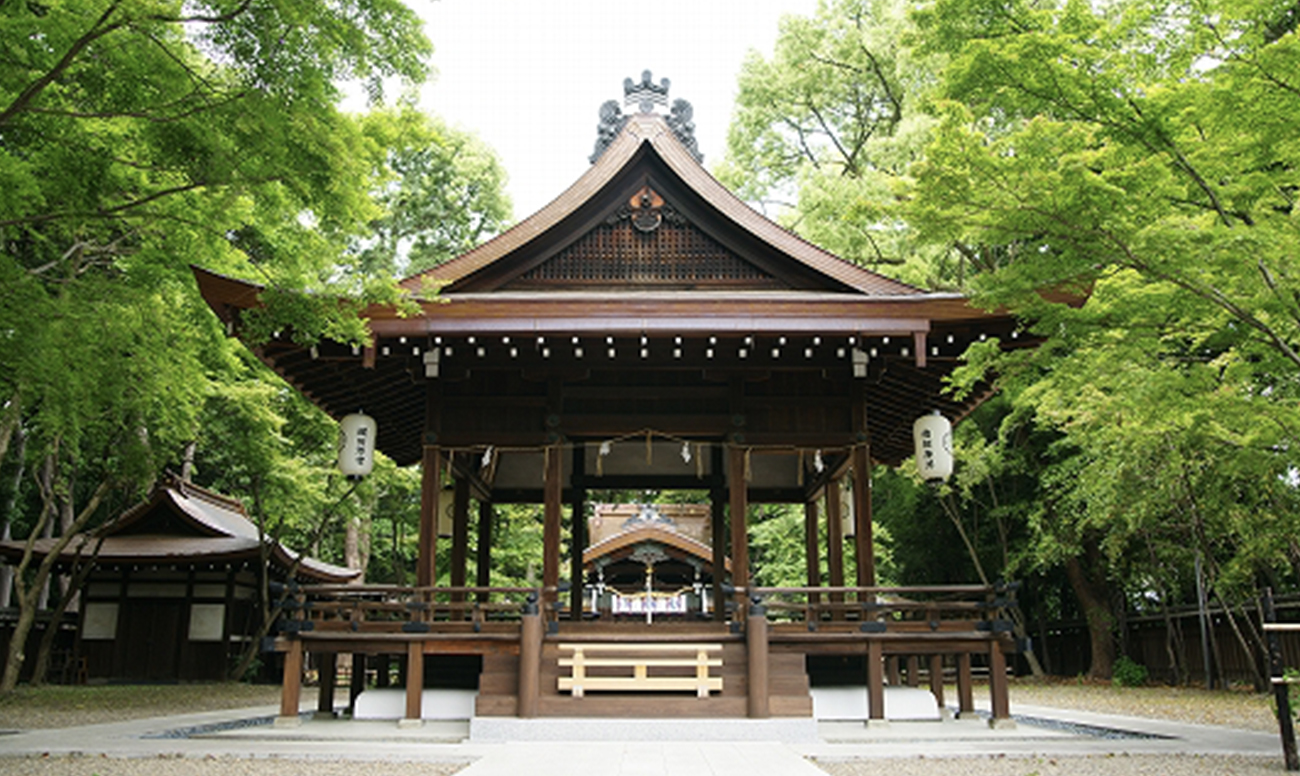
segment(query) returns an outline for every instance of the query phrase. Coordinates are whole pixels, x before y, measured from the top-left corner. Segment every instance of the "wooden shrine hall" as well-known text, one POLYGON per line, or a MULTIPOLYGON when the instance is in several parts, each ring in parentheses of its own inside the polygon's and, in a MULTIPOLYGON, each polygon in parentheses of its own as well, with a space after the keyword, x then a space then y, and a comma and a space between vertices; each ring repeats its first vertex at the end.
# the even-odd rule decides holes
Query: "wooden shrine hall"
MULTIPOLYGON (((873 719, 883 719, 886 676, 902 660, 915 683, 920 665, 941 697, 943 670, 956 672, 962 711, 971 712, 971 659, 990 670, 994 718, 1008 718, 1004 655, 1016 647, 1001 609, 1011 604, 1004 590, 981 587, 885 588, 877 585, 872 540, 871 465, 897 465, 914 454, 913 421, 935 413, 958 422, 989 394, 977 391, 961 402, 944 393, 944 382, 970 343, 996 337, 1006 347, 1027 346, 1011 317, 978 310, 959 294, 926 292, 843 261, 759 215, 704 170, 696 147, 689 103, 667 100, 668 82, 653 83, 648 73, 624 84, 629 114, 614 100, 603 107, 590 169, 551 203, 509 230, 454 260, 402 282, 420 314, 373 306, 365 312, 373 342, 363 347, 328 341, 304 347, 286 333, 253 349, 275 371, 336 419, 361 411, 377 424, 376 446, 398 464, 424 467, 417 587, 305 586, 297 589, 274 649, 286 653, 283 716, 296 715, 304 652, 330 665, 338 652, 401 661, 408 722, 419 721, 426 668, 452 656, 478 656, 478 716, 771 717, 812 715, 807 665, 820 655, 856 660, 873 719), (589 491, 597 489, 707 490, 711 560, 711 611, 654 623, 603 616, 584 607, 584 553, 576 551, 561 569, 561 543, 585 549, 589 491), (747 511, 763 503, 803 504, 807 528, 808 586, 789 590, 752 587, 747 511), (491 586, 492 508, 503 503, 540 503, 544 518, 542 582, 536 590, 491 586), (437 524, 448 479, 454 524, 449 548, 439 542, 437 524), (477 524, 477 579, 466 579, 468 535, 477 524), (448 584, 437 585, 435 561, 444 552, 451 558, 448 584), (845 552, 857 558, 857 579, 843 579, 845 552), (847 543, 839 515, 852 514, 852 543, 847 543), (829 579, 820 579, 817 560, 823 552, 830 562, 829 579), (853 482, 847 505, 840 503, 845 478, 853 482)), ((202 295, 236 337, 245 312, 260 305, 260 286, 195 268, 202 295)))

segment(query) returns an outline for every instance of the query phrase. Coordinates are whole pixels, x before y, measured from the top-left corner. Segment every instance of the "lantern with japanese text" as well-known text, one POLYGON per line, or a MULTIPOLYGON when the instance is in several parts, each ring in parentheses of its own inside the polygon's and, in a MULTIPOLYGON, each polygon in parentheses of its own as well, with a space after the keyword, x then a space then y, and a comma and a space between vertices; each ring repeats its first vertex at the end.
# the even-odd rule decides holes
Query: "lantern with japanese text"
POLYGON ((341 437, 339 455, 339 469, 348 479, 360 479, 369 474, 373 468, 377 426, 374 419, 364 414, 356 413, 345 416, 340 422, 341 437))
POLYGON ((920 417, 914 423, 913 431, 917 469, 926 482, 944 481, 953 473, 952 428, 951 423, 936 410, 933 414, 920 417))

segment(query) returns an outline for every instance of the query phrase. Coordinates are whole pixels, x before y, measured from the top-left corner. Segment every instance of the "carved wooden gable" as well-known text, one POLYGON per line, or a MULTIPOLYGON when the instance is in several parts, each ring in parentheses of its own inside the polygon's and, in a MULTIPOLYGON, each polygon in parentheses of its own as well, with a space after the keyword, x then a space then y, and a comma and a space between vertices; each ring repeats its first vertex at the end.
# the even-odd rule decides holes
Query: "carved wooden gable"
POLYGON ((731 251, 688 220, 651 187, 646 185, 600 224, 552 257, 506 284, 507 289, 607 287, 611 284, 666 289, 687 289, 708 286, 755 289, 786 288, 787 284, 731 251))

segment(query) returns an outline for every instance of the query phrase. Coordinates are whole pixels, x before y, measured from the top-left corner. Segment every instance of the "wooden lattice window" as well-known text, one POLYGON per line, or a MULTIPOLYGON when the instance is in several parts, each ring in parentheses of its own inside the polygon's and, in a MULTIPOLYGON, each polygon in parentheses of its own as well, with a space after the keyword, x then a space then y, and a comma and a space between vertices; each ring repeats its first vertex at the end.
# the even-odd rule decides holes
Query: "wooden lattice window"
POLYGON ((784 286, 776 278, 734 254, 708 235, 687 223, 665 223, 650 232, 638 230, 628 218, 600 225, 563 251, 512 282, 510 287, 620 285, 686 287, 705 285, 725 285, 731 287, 769 288, 784 286))

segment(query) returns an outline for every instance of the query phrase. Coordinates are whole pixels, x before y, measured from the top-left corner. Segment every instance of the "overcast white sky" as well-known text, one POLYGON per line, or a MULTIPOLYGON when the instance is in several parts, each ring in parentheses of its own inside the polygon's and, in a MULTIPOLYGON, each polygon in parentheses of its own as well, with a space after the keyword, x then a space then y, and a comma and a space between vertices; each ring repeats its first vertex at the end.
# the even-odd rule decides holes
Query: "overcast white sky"
POLYGON ((457 126, 474 132, 496 150, 506 167, 516 221, 530 215, 560 193, 585 171, 595 141, 599 105, 613 98, 621 103, 623 78, 639 80, 642 70, 651 69, 655 83, 666 77, 672 82, 668 99, 685 98, 693 104, 698 143, 709 168, 723 157, 739 68, 748 50, 756 49, 770 56, 782 14, 811 15, 817 0, 657 0, 640 3, 579 0, 407 0, 426 20, 426 33, 436 48, 431 61, 438 73, 422 91, 422 106, 457 126))

